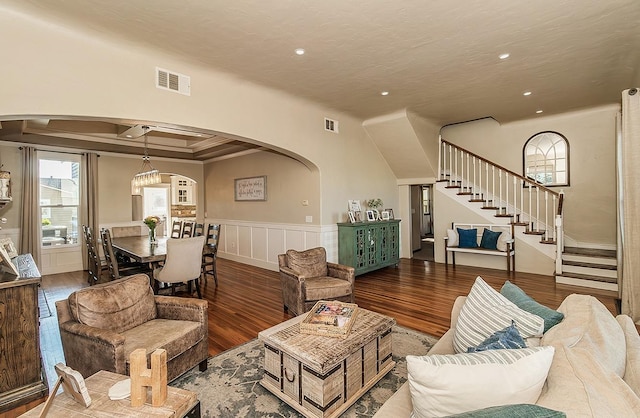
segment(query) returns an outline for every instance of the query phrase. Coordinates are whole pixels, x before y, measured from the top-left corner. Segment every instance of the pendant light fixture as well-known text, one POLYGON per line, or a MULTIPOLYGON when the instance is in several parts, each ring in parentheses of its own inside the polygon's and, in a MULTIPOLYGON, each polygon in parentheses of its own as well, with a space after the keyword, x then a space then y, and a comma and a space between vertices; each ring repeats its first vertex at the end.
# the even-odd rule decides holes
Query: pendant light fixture
POLYGON ((133 177, 132 186, 137 189, 149 185, 161 183, 161 177, 159 171, 152 166, 150 162, 150 158, 148 154, 148 142, 147 133, 150 127, 146 126, 143 126, 144 136, 144 153, 142 166, 137 174, 133 177))

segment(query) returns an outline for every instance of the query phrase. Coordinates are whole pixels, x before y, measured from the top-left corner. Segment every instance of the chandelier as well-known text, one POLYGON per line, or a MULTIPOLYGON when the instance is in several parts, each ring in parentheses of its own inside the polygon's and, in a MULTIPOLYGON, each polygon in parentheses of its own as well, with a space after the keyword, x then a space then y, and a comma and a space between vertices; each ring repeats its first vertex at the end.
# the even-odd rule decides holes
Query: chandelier
POLYGON ((144 134, 144 153, 142 166, 137 174, 133 177, 132 184, 133 187, 138 189, 145 186, 161 183, 161 177, 159 171, 152 166, 150 162, 150 158, 148 154, 148 142, 147 133, 150 127, 146 126, 143 126, 144 134))

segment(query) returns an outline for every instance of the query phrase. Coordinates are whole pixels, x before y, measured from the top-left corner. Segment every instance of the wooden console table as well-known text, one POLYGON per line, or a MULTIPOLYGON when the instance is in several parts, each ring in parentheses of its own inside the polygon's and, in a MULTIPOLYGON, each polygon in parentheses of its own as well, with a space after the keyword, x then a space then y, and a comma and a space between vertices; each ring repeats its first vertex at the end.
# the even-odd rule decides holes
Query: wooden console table
POLYGON ((12 259, 13 264, 18 268, 19 276, 0 269, 0 339, 3 343, 3 352, 0 358, 0 369, 2 373, 0 380, 0 414, 27 403, 46 396, 48 392, 46 379, 43 373, 40 353, 39 338, 38 288, 41 281, 40 273, 31 255, 23 254, 12 259))
MULTIPOLYGON (((131 407, 131 402, 129 398, 118 400, 111 400, 108 395, 109 388, 116 383, 127 378, 126 376, 102 370, 84 380, 91 399, 91 405, 86 408, 78 403, 70 396, 63 392, 59 393, 54 400, 47 414, 47 418, 61 418, 112 417, 117 416, 122 417, 157 418, 178 418, 182 417, 195 418, 200 418, 200 405, 195 392, 169 386, 165 405, 158 407, 152 407, 150 403, 151 396, 148 396, 148 402, 139 407, 131 407)), ((42 404, 19 417, 38 417, 45 405, 42 404)))

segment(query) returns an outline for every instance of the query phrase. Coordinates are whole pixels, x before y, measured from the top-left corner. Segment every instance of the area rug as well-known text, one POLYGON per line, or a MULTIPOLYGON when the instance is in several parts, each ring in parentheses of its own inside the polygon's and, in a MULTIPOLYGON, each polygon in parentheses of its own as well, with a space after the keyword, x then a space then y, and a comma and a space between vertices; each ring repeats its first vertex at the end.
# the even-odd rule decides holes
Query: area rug
MULTIPOLYGON (((263 344, 256 339, 210 358, 207 371, 201 372, 195 367, 170 385, 196 392, 201 403, 202 417, 220 417, 224 418, 239 417, 276 417, 297 418, 303 416, 262 387, 260 383, 263 373, 263 344)), ((383 378, 343 414, 342 418, 372 417, 380 407, 407 379, 407 371, 405 358, 407 354, 424 355, 435 342, 437 338, 402 327, 393 326, 393 357, 396 362, 395 368, 383 378)))

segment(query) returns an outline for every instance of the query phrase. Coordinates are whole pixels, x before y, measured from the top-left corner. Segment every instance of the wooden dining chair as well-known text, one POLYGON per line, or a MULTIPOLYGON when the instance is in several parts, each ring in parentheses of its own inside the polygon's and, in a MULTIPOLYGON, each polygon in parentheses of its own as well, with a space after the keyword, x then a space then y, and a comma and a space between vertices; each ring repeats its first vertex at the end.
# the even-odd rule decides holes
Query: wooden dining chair
POLYGON ((194 238, 196 236, 200 236, 204 235, 204 224, 202 223, 197 223, 196 221, 193 234, 194 238))
POLYGON ((217 271, 216 266, 217 252, 220 234, 220 224, 209 224, 207 231, 206 240, 203 251, 202 258, 202 273, 206 286, 207 280, 207 275, 211 275, 214 279, 216 287, 218 286, 217 271), (208 267, 212 267, 209 270, 208 267))
POLYGON ((107 264, 101 260, 96 244, 96 241, 90 227, 86 225, 82 225, 83 234, 88 256, 88 283, 91 285, 98 283, 104 270, 107 269, 107 264))
POLYGON ((123 263, 118 260, 112 246, 112 238, 109 230, 104 227, 101 231, 101 238, 107 266, 108 266, 109 273, 111 280, 115 280, 125 276, 141 273, 150 274, 149 267, 145 264, 137 263, 135 262, 123 263))
POLYGON ((198 282, 201 274, 199 263, 205 241, 205 236, 194 237, 181 239, 168 239, 166 245, 166 257, 163 267, 154 270, 153 275, 155 280, 154 285, 154 292, 159 293, 162 284, 168 285, 161 288, 164 289, 171 288, 171 295, 175 294, 175 288, 187 283, 190 294, 192 290, 192 285, 195 285, 198 297, 202 298, 200 287, 198 282))
POLYGON ((195 228, 195 222, 193 221, 185 221, 183 222, 182 231, 180 235, 180 238, 188 238, 193 237, 194 232, 195 228))
POLYGON ((182 226, 182 222, 178 220, 174 221, 173 220, 172 227, 170 237, 173 238, 180 238, 181 236, 182 226))

